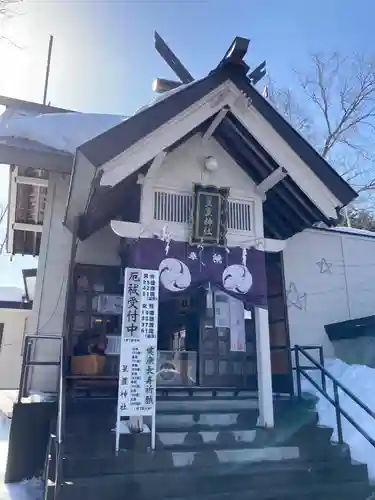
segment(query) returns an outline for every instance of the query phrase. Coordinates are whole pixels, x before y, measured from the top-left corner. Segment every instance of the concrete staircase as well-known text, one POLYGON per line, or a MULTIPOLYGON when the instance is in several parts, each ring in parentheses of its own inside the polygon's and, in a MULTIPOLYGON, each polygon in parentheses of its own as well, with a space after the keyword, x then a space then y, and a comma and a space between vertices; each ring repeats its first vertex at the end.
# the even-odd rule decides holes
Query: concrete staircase
MULTIPOLYGON (((366 500, 373 492, 369 484, 366 465, 352 463, 348 447, 331 443, 332 429, 318 425, 313 400, 298 401, 287 399, 276 400, 276 428, 268 431, 256 428, 258 413, 257 403, 251 394, 223 392, 199 391, 192 393, 177 393, 173 396, 158 395, 156 425, 157 431, 157 450, 148 453, 149 435, 131 442, 132 435, 121 436, 121 453, 115 457, 114 448, 115 401, 94 399, 71 402, 67 409, 66 453, 63 463, 64 481, 59 491, 58 500, 78 500, 83 498, 113 500, 152 500, 159 499, 182 500, 277 500, 329 500, 366 500)), ((54 486, 50 480, 46 487, 46 500, 53 500, 54 486)), ((53 473, 53 463, 50 468, 53 473)))

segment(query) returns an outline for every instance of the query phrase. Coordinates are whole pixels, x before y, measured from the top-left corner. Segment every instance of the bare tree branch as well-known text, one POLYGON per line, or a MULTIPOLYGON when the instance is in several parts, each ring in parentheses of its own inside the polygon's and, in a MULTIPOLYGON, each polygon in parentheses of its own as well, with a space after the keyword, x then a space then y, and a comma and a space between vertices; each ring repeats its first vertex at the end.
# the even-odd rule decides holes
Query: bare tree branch
MULTIPOLYGON (((0 0, 0 20, 5 21, 20 14, 12 7, 21 4, 25 0, 0 0)), ((17 48, 21 48, 13 39, 7 36, 0 32, 0 41, 4 41, 9 44, 17 48)), ((2 26, 0 26, 0 29, 2 29, 2 26)))
POLYGON ((295 71, 304 98, 298 103, 290 89, 277 89, 274 85, 270 85, 271 91, 268 96, 276 107, 291 123, 317 150, 324 158, 328 159, 341 175, 356 188, 358 192, 368 197, 375 191, 375 59, 356 54, 351 57, 344 57, 335 52, 331 55, 312 54, 310 70, 304 74, 295 71))
POLYGON ((9 17, 16 15, 17 13, 16 11, 12 9, 12 5, 20 4, 24 0, 0 0, 0 16, 4 16, 9 17))

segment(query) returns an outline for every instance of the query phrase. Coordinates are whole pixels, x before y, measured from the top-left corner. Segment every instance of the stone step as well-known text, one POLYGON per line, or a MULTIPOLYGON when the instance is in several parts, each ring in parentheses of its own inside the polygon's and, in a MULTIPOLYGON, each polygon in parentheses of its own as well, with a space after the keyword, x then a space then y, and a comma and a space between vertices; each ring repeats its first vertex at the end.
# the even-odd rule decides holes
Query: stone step
POLYGON ((160 447, 183 446, 192 446, 196 445, 198 447, 204 444, 220 445, 224 443, 229 444, 242 443, 251 443, 255 440, 257 432, 256 430, 226 430, 222 431, 208 430, 210 431, 186 432, 156 432, 156 442, 160 447))
MULTIPOLYGON (((352 467, 350 475, 346 469, 345 480, 341 469, 329 466, 320 469, 316 468, 313 472, 306 470, 272 470, 272 482, 270 478, 271 471, 253 470, 249 467, 247 471, 230 468, 226 470, 222 469, 220 474, 198 470, 193 475, 187 470, 177 471, 168 474, 157 472, 145 474, 111 475, 92 478, 79 478, 67 481, 63 485, 60 498, 72 500, 85 497, 112 500, 127 498, 147 500, 170 498, 216 498, 218 494, 229 493, 235 497, 255 499, 280 498, 280 495, 289 494, 289 498, 298 498, 297 495, 315 492, 321 498, 320 493, 325 490, 333 493, 344 485, 349 488, 354 484, 369 492, 370 488, 366 482, 366 468, 360 467, 352 467), (246 493, 248 497, 241 497, 246 493)), ((332 498, 341 498, 337 496, 332 498)))
POLYGON ((300 458, 306 460, 312 460, 319 461, 323 459, 332 460, 342 457, 349 457, 350 453, 339 448, 335 450, 329 447, 311 449, 309 453, 302 454, 298 447, 286 446, 269 446, 264 448, 260 448, 251 443, 244 443, 233 446, 222 444, 218 446, 208 444, 203 446, 197 450, 195 446, 190 447, 186 445, 160 448, 158 450, 172 453, 174 466, 184 466, 192 464, 201 463, 205 466, 210 466, 216 463, 229 462, 249 462, 267 460, 281 460, 293 458, 300 458))
POLYGON ((154 453, 146 451, 150 444, 150 435, 146 436, 147 442, 142 444, 138 443, 133 449, 129 449, 128 443, 120 440, 121 452, 119 457, 115 457, 115 439, 107 439, 102 435, 103 439, 85 440, 77 440, 73 445, 64 447, 67 467, 72 463, 82 464, 85 469, 87 464, 99 473, 103 465, 96 469, 96 464, 104 464, 109 473, 113 473, 124 470, 128 467, 138 467, 139 459, 151 470, 160 466, 170 468, 191 465, 212 466, 220 463, 220 461, 233 462, 243 461, 250 462, 262 459, 267 460, 276 460, 299 457, 309 461, 313 460, 318 461, 329 459, 335 460, 339 459, 350 460, 350 451, 348 446, 331 443, 317 443, 311 446, 306 451, 303 447, 289 446, 287 442, 283 444, 272 442, 259 444, 256 438, 252 440, 254 434, 250 431, 244 431, 234 436, 229 436, 225 433, 217 436, 215 441, 211 441, 214 435, 199 436, 202 440, 199 444, 196 442, 197 436, 187 436, 182 441, 182 436, 165 437, 164 444, 157 440, 157 449, 154 453))
MULTIPOLYGON (((372 500, 374 492, 373 488, 365 481, 347 483, 338 481, 337 483, 324 485, 316 484, 307 487, 303 486, 294 486, 292 490, 290 487, 268 489, 259 491, 249 490, 240 492, 236 492, 235 500, 372 500)), ((195 495, 174 497, 169 497, 168 500, 233 500, 233 496, 232 492, 221 492, 223 493, 207 494, 203 496, 199 493, 195 495)), ((106 500, 116 500, 114 498, 106 500)))
POLYGON ((161 431, 157 430, 156 435, 156 440, 157 448, 178 449, 190 448, 199 450, 207 447, 217 449, 229 447, 237 447, 251 444, 252 447, 289 446, 299 447, 306 454, 315 452, 320 454, 323 450, 328 452, 333 449, 331 443, 332 429, 324 426, 314 426, 309 424, 293 433, 293 431, 279 433, 260 428, 247 429, 241 428, 220 428, 205 430, 198 430, 192 429, 187 431, 175 430, 161 431))
POLYGON ((326 458, 334 460, 341 457, 350 457, 350 449, 345 445, 332 445, 328 443, 312 447, 307 451, 302 453, 299 447, 294 446, 271 444, 263 447, 257 446, 256 441, 248 443, 244 442, 223 442, 217 443, 205 443, 198 446, 195 443, 191 444, 187 442, 180 445, 162 446, 157 446, 157 450, 162 450, 172 453, 174 466, 185 466, 193 463, 201 463, 205 466, 217 463, 228 462, 249 462, 265 460, 279 460, 295 458, 300 458, 319 461, 326 458))
MULTIPOLYGON (((121 452, 117 457, 113 451, 112 455, 67 456, 63 462, 64 478, 83 477, 88 477, 100 475, 158 471, 173 472, 175 464, 181 461, 181 453, 174 454, 166 451, 159 451, 152 453, 134 451, 135 452, 121 452)), ((271 460, 260 462, 256 461, 239 463, 228 463, 220 464, 214 454, 205 452, 204 454, 200 453, 200 458, 193 462, 185 468, 193 474, 196 471, 209 470, 214 474, 219 474, 223 471, 236 470, 243 472, 265 470, 272 472, 274 470, 313 470, 334 463, 335 466, 343 468, 351 466, 350 455, 336 456, 333 462, 329 462, 325 457, 320 460, 297 459, 271 460)), ((49 478, 54 478, 52 469, 49 478)), ((190 457, 188 453, 186 460, 190 457)))
MULTIPOLYGON (((308 423, 300 429, 277 429, 267 430, 255 427, 255 422, 249 422, 248 418, 241 419, 237 415, 244 416, 244 413, 236 414, 234 419, 230 416, 214 413, 201 416, 199 422, 211 423, 211 426, 195 424, 193 419, 187 420, 185 415, 185 429, 182 425, 166 428, 157 424, 156 442, 158 450, 165 448, 177 451, 211 449, 236 448, 246 445, 257 448, 281 446, 290 446, 299 447, 301 456, 315 456, 319 457, 324 453, 332 454, 335 448, 331 446, 330 439, 332 435, 332 429, 327 427, 308 423)), ((75 453, 80 454, 112 455, 115 441, 114 423, 113 419, 96 428, 91 421, 84 426, 78 425, 74 432, 67 433, 65 441, 65 453, 71 455, 75 453)), ((146 450, 150 445, 150 432, 138 435, 123 434, 120 438, 120 449, 144 448, 146 450)), ((178 420, 181 425, 183 420, 178 420)))
POLYGON ((214 466, 215 464, 232 463, 249 463, 267 461, 277 461, 295 459, 299 458, 299 449, 296 447, 278 447, 256 448, 246 447, 246 445, 236 448, 229 448, 215 449, 206 444, 206 447, 198 451, 195 449, 180 449, 176 446, 171 452, 174 467, 184 467, 192 465, 209 466, 214 466))
MULTIPOLYGON (((179 430, 183 431, 198 430, 200 426, 202 430, 215 430, 228 427, 240 429, 255 429, 258 419, 258 411, 241 410, 232 412, 228 412, 220 410, 216 410, 201 412, 180 413, 179 411, 170 410, 165 413, 156 413, 156 429, 162 431, 166 430, 175 431, 179 430)), ((114 428, 116 421, 116 416, 114 412, 110 413, 112 414, 88 416, 83 417, 79 416, 72 416, 66 420, 66 436, 72 436, 84 435, 91 436, 96 435, 100 432, 109 432, 114 428)))
MULTIPOLYGON (((256 391, 240 390, 235 388, 231 389, 215 388, 208 388, 196 386, 197 387, 190 387, 183 389, 171 386, 162 388, 158 387, 156 391, 157 400, 173 398, 230 398, 235 397, 250 398, 256 400, 258 399, 258 395, 256 391)), ((286 398, 277 398, 281 400, 286 398)))
POLYGON ((257 409, 251 410, 229 411, 214 409, 209 409, 205 411, 195 412, 191 409, 183 414, 172 408, 167 411, 156 413, 156 428, 188 429, 197 425, 208 427, 224 427, 240 425, 246 428, 255 428, 259 414, 257 409))
POLYGON ((251 398, 243 397, 197 398, 188 398, 184 399, 176 397, 173 398, 159 399, 156 404, 156 411, 162 413, 170 411, 185 413, 198 412, 203 413, 209 411, 217 411, 222 412, 226 411, 247 410, 258 410, 259 405, 257 400, 251 398))

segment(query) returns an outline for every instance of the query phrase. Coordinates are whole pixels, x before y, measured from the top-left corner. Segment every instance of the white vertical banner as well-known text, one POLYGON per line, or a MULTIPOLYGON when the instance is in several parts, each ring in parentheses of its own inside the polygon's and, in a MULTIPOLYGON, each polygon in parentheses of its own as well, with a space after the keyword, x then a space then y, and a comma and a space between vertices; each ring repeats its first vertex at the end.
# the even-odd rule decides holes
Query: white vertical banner
POLYGON ((230 351, 245 352, 246 350, 246 342, 245 325, 244 310, 244 306, 243 302, 233 297, 229 297, 230 321, 230 351))
POLYGON ((124 289, 120 355, 116 435, 116 453, 119 449, 120 433, 120 425, 121 417, 135 417, 152 416, 152 448, 154 448, 155 440, 155 409, 156 387, 157 340, 158 318, 159 288, 159 272, 155 270, 149 270, 126 268, 124 280, 124 289))
POLYGON ((223 292, 219 291, 215 291, 214 297, 215 307, 215 324, 216 328, 230 328, 230 296, 223 292))

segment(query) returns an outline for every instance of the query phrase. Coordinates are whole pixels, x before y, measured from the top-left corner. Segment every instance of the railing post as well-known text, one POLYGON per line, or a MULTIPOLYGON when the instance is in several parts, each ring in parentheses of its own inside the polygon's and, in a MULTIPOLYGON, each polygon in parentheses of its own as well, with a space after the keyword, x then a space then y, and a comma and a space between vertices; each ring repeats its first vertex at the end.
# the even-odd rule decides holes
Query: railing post
MULTIPOLYGON (((326 382, 326 378, 325 374, 323 370, 321 370, 321 376, 322 388, 326 393, 327 391, 326 382)), ((319 355, 320 363, 324 368, 324 360, 323 347, 321 346, 319 346, 319 355)))
POLYGON ((296 345, 295 348, 295 355, 296 369, 297 389, 297 394, 299 399, 302 399, 302 395, 301 376, 300 366, 299 353, 299 346, 296 345))
POLYGON ((30 357, 31 351, 31 345, 32 339, 26 336, 24 347, 22 363, 20 382, 20 385, 18 395, 18 403, 20 403, 25 394, 28 381, 28 373, 30 360, 31 356, 30 357))
POLYGON ((343 436, 342 425, 340 408, 339 397, 338 387, 336 383, 333 381, 334 396, 335 408, 337 425, 338 441, 341 445, 343 442, 343 436))

